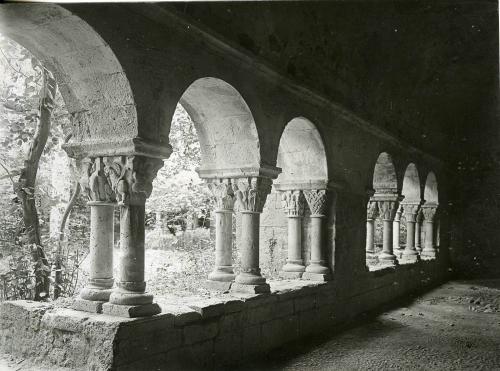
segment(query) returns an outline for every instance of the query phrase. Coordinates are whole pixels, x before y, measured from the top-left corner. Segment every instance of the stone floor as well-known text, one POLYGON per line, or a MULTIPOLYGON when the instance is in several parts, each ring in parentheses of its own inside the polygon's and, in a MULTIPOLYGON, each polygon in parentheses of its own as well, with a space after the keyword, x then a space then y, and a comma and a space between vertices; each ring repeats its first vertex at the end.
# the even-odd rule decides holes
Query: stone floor
MULTIPOLYGON (((500 370, 500 279, 489 281, 452 281, 420 297, 404 302, 394 303, 392 307, 375 314, 367 315, 348 329, 337 334, 314 338, 298 343, 289 344, 254 363, 240 366, 241 370, 376 370, 384 369, 423 370, 500 370)), ((0 370, 41 371, 36 365, 27 364, 25 361, 4 356, 0 358, 0 370)))
POLYGON ((373 316, 367 316, 352 327, 334 336, 311 339, 307 342, 296 343, 279 349, 265 359, 253 364, 242 366, 242 370, 384 370, 392 369, 407 370, 500 370, 500 279, 490 281, 456 281, 450 282, 422 296, 406 302, 397 303, 393 308, 373 316))

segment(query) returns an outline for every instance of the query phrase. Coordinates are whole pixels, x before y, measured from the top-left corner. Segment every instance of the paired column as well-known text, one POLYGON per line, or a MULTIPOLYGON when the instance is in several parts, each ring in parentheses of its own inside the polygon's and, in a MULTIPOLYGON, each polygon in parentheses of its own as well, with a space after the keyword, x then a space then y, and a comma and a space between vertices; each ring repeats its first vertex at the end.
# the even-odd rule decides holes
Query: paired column
POLYGON ((89 279, 87 285, 83 288, 73 306, 74 309, 95 312, 101 312, 103 303, 109 300, 114 282, 113 275, 114 218, 114 193, 108 178, 105 173, 103 158, 99 157, 84 161, 82 165, 83 174, 80 180, 82 187, 89 200, 87 204, 90 208, 91 215, 90 222, 90 241, 89 256, 90 264, 89 279))
POLYGON ((303 192, 311 213, 311 256, 309 264, 306 268, 302 278, 311 280, 324 281, 331 278, 330 270, 327 266, 323 251, 323 226, 326 215, 327 197, 327 191, 324 189, 319 189, 317 190, 304 190, 303 192))
POLYGON ((229 289, 235 278, 234 270, 232 260, 232 255, 233 233, 232 229, 235 197, 230 179, 215 179, 207 184, 209 189, 214 197, 216 206, 214 211, 215 215, 215 266, 212 272, 208 276, 207 288, 225 291, 229 289))
POLYGON ((288 257, 285 264, 282 269, 281 275, 286 278, 300 278, 305 270, 304 263, 302 257, 302 221, 304 213, 304 204, 302 192, 299 190, 288 190, 282 192, 282 205, 288 220, 288 257))
POLYGON ((367 265, 377 263, 378 259, 375 253, 374 241, 375 229, 375 222, 378 215, 378 209, 377 202, 370 199, 367 205, 367 211, 366 234, 366 261, 367 265))
POLYGON ((422 259, 434 259, 436 256, 436 249, 434 243, 434 220, 438 205, 437 203, 430 203, 426 202, 422 207, 422 212, 424 217, 425 239, 424 243, 424 247, 421 253, 422 259))
POLYGON ((253 176, 255 177, 241 178, 234 179, 232 186, 239 208, 239 212, 241 215, 241 231, 239 244, 239 248, 241 255, 241 268, 240 272, 235 279, 235 283, 231 286, 231 290, 237 292, 266 293, 270 292, 270 288, 265 279, 261 274, 259 263, 259 240, 260 218, 267 196, 271 190, 272 180, 268 178, 253 176))
POLYGON ((393 235, 392 231, 393 223, 399 204, 399 199, 398 195, 386 194, 388 195, 376 195, 378 208, 383 221, 383 248, 378 257, 380 264, 387 266, 396 266, 398 263, 396 257, 393 252, 393 235))
POLYGON ((129 317, 136 317, 154 315, 161 311, 159 306, 153 303, 153 296, 145 292, 146 284, 144 279, 145 257, 145 203, 152 191, 152 181, 163 164, 162 160, 140 156, 121 156, 110 160, 109 171, 118 204, 120 208, 120 254, 119 275, 117 286, 110 295, 109 302, 103 305, 103 312, 108 314, 129 317))
POLYGON ((407 229, 406 234, 406 246, 402 256, 402 261, 406 263, 413 263, 419 260, 419 256, 417 251, 415 247, 415 227, 418 211, 419 211, 420 203, 404 203, 403 208, 406 221, 406 225, 407 229))

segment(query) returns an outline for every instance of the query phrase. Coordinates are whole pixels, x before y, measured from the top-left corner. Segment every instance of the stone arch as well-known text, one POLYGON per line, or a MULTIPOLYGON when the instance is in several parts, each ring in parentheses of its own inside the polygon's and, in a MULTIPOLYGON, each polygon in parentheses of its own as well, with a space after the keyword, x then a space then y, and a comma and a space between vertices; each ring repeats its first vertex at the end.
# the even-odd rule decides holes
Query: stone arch
POLYGON ((393 161, 391 155, 386 152, 382 152, 378 157, 374 167, 373 176, 373 188, 376 193, 397 193, 398 189, 398 185, 396 169, 393 161))
POLYGON ((282 185, 294 183, 309 184, 313 187, 326 187, 328 180, 328 168, 327 159, 323 142, 321 137, 317 129, 313 123, 307 119, 302 117, 298 117, 291 120, 286 126, 281 136, 278 150, 277 165, 282 171, 277 180, 282 185))
POLYGON ((72 131, 72 144, 68 145, 68 152, 74 156, 93 154, 102 155, 131 152, 134 145, 132 139, 137 136, 137 115, 132 90, 122 66, 109 46, 92 27, 76 15, 56 4, 5 4, 0 7, 0 32, 26 48, 54 74, 68 111, 71 115, 72 131))
POLYGON ((419 175, 417 167, 414 163, 410 163, 407 167, 404 175, 402 189, 402 193, 405 202, 414 201, 421 201, 421 188, 419 175))
POLYGON ((438 203, 439 199, 438 188, 438 184, 436 176, 434 172, 430 171, 427 176, 424 191, 424 198, 427 203, 438 203))
POLYGON ((186 89, 179 101, 194 122, 199 138, 202 157, 199 172, 202 177, 208 177, 223 176, 228 177, 242 175, 247 171, 258 169, 260 165, 260 146, 255 122, 250 109, 241 95, 235 88, 221 79, 210 77, 205 77, 196 80, 186 89))

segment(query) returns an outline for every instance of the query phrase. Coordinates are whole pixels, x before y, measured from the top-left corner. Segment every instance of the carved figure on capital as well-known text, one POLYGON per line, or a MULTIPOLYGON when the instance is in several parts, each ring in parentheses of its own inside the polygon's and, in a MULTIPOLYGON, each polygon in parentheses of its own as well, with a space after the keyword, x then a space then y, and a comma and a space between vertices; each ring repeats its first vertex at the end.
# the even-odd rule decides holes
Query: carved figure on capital
POLYGON ((208 181, 207 186, 213 197, 215 201, 216 208, 220 210, 233 210, 235 201, 235 194, 230 179, 217 179, 208 181))
POLYGON ((152 183, 158 171, 163 165, 163 160, 141 156, 117 156, 107 158, 105 171, 109 179, 116 196, 116 199, 120 205, 137 204, 143 203, 150 195, 152 191, 152 183))
POLYGON ((399 203, 398 201, 391 201, 386 200, 382 201, 377 201, 377 205, 379 210, 380 216, 381 216, 383 220, 393 221, 395 217, 396 213, 398 209, 399 203))
POLYGON ((84 159, 78 166, 79 176, 80 174, 79 183, 84 193, 86 194, 89 201, 98 202, 114 202, 115 197, 109 179, 106 175, 104 168, 103 157, 84 159))
POLYGON ((281 196, 282 206, 287 216, 292 217, 302 217, 304 214, 304 201, 302 193, 300 190, 286 190, 288 191, 283 191, 281 196))
POLYGON ((422 211, 424 218, 425 221, 428 222, 432 223, 434 220, 437 210, 438 205, 425 205, 422 207, 422 211))
POLYGON ((271 191, 272 181, 271 179, 262 177, 250 177, 248 178, 237 178, 232 181, 232 187, 240 208, 243 211, 262 212, 264 206, 268 195, 271 191))
POLYGON ((420 208, 420 204, 418 203, 406 203, 404 204, 403 205, 403 209, 404 215, 406 220, 412 222, 416 222, 418 213, 420 208))
POLYGON ((307 202, 312 215, 319 215, 323 216, 326 215, 326 211, 327 191, 324 189, 320 189, 316 190, 305 190, 303 191, 305 198, 307 202))
POLYGON ((375 201, 369 200, 367 206, 367 219, 370 220, 375 220, 379 213, 378 206, 377 202, 375 201))

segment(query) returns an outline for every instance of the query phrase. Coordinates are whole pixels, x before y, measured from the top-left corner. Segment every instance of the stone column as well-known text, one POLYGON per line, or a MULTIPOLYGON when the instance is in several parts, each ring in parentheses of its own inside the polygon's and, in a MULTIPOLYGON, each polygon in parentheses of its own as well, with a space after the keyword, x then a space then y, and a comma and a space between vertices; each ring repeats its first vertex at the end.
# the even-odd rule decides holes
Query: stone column
POLYGON ((104 169, 103 159, 99 157, 82 164, 84 174, 81 180, 84 192, 86 192, 89 200, 87 204, 91 208, 90 233, 90 246, 88 259, 90 260, 89 279, 87 285, 83 288, 73 306, 74 309, 100 313, 104 302, 108 301, 114 284, 113 273, 114 220, 114 206, 115 208, 114 195, 109 180, 106 175, 104 169))
POLYGON ((238 247, 241 253, 241 265, 240 273, 236 276, 235 282, 231 287, 231 291, 253 293, 266 293, 270 292, 270 288, 265 279, 261 274, 259 263, 259 242, 260 218, 267 196, 271 190, 272 180, 268 178, 255 176, 246 178, 238 178, 233 181, 233 190, 236 197, 241 215, 241 231, 239 245, 238 247))
POLYGON ((288 248, 288 257, 286 263, 282 269, 281 276, 285 278, 291 278, 293 279, 300 278, 305 270, 304 263, 302 257, 302 220, 304 212, 304 204, 302 192, 299 190, 287 190, 282 192, 282 205, 288 220, 288 238, 287 242, 288 248))
POLYGON ((402 253, 402 250, 400 246, 400 224, 402 212, 402 205, 400 205, 396 213, 395 218, 393 224, 393 250, 395 254, 398 258, 400 258, 402 253))
POLYGON ((323 188, 318 190, 304 190, 303 192, 311 213, 311 256, 309 264, 306 268, 305 272, 302 276, 303 279, 319 281, 325 281, 331 279, 331 274, 324 257, 323 248, 323 225, 326 214, 327 191, 323 188))
POLYGON ((393 252, 393 240, 392 231, 393 223, 398 207, 399 200, 397 195, 389 195, 378 197, 383 199, 377 199, 378 208, 383 221, 383 248, 378 257, 380 263, 385 266, 395 266, 398 264, 397 259, 393 252))
POLYGON ((120 257, 118 286, 111 295, 108 303, 103 305, 103 312, 107 314, 129 317, 138 317, 154 315, 161 311, 159 306, 153 303, 153 296, 145 292, 146 284, 144 280, 145 258, 145 203, 152 190, 152 181, 163 164, 162 160, 141 156, 121 156, 113 161, 110 165, 116 197, 120 208, 120 257))
POLYGON ((416 222, 415 227, 415 248, 418 253, 422 252, 421 239, 421 229, 423 218, 422 208, 420 208, 417 214, 416 222))
POLYGON ((415 225, 419 208, 419 203, 405 203, 403 206, 406 223, 407 232, 406 237, 406 246, 403 252, 402 261, 406 263, 413 263, 418 261, 419 257, 418 253, 415 248, 415 225))
POLYGON ((434 259, 436 256, 436 251, 434 243, 434 218, 437 210, 438 204, 434 203, 425 203, 422 207, 423 216, 424 216, 425 239, 424 243, 424 247, 421 253, 422 259, 434 259))
POLYGON ((214 197, 216 206, 214 211, 215 215, 215 266, 212 272, 208 275, 207 288, 216 290, 225 291, 229 290, 231 283, 235 277, 232 260, 232 249, 233 237, 232 233, 233 215, 233 211, 235 198, 230 179, 216 179, 207 184, 209 189, 214 197))
POLYGON ((375 253, 374 243, 375 225, 375 221, 378 215, 378 211, 377 202, 369 199, 367 206, 367 211, 366 234, 366 261, 367 265, 374 264, 378 263, 378 259, 375 253))

